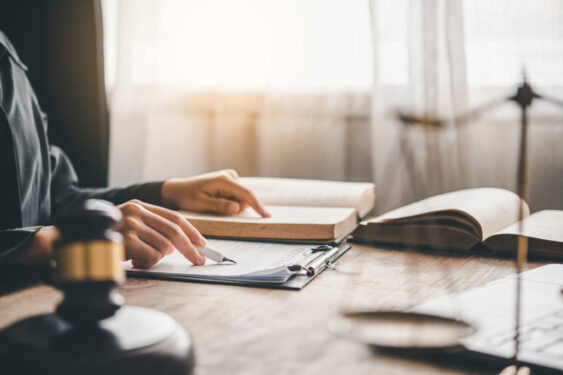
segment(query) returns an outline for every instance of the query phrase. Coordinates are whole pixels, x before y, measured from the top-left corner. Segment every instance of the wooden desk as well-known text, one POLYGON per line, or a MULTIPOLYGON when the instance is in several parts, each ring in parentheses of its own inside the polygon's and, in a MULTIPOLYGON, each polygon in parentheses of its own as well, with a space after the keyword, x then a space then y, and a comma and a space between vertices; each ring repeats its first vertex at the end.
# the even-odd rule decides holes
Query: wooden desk
MULTIPOLYGON (((385 250, 354 244, 352 249, 340 260, 337 270, 327 270, 303 290, 297 292, 181 282, 129 279, 121 290, 128 304, 148 307, 167 312, 190 332, 195 342, 197 363, 196 374, 410 374, 495 374, 498 368, 483 364, 460 364, 448 359, 425 360, 392 356, 374 352, 362 345, 332 336, 327 329, 328 322, 338 315, 338 310, 353 307, 406 308, 430 298, 479 286, 514 272, 513 262, 501 259, 408 253, 396 250, 385 250)), ((52 311, 62 296, 55 289, 45 286, 35 286, 0 297, 0 328, 30 315, 52 311)), ((542 263, 529 263, 530 269, 542 263)))

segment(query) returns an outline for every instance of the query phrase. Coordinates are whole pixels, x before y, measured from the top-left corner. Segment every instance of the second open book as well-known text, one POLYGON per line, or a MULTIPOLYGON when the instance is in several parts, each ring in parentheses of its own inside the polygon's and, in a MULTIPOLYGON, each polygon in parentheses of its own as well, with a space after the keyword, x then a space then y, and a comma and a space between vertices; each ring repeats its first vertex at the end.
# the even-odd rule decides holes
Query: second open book
MULTIPOLYGON (((517 249, 519 197, 511 191, 495 188, 475 188, 456 191, 432 197, 416 202, 362 222, 353 234, 355 239, 359 241, 408 246, 419 246, 457 250, 468 250, 481 241, 490 249, 496 252, 513 252, 517 249)), ((528 206, 525 202, 524 236, 528 237, 529 254, 563 258, 563 211, 553 210, 540 211, 530 215, 528 206)))
POLYGON ((374 207, 374 185, 370 183, 360 183, 295 179, 272 178, 241 178, 241 184, 253 191, 272 216, 264 219, 250 208, 237 215, 227 216, 182 211, 183 215, 205 236, 235 238, 277 240, 299 242, 326 243, 334 242, 350 233, 357 225, 360 218, 364 216, 374 207))

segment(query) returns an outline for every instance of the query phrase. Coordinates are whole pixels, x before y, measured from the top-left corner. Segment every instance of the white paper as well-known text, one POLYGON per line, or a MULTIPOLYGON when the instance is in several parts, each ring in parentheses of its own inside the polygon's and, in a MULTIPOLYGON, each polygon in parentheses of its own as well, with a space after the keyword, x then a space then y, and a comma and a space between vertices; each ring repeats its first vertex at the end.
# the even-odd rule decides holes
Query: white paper
POLYGON ((217 263, 206 258, 205 266, 195 266, 177 251, 165 257, 156 265, 150 269, 133 268, 131 261, 122 262, 125 270, 143 273, 151 273, 200 278, 265 282, 283 282, 296 272, 288 271, 287 266, 303 261, 303 254, 309 251, 314 245, 304 245, 269 243, 242 241, 216 240, 208 240, 207 246, 222 253, 223 255, 236 261, 238 264, 224 263, 217 263))

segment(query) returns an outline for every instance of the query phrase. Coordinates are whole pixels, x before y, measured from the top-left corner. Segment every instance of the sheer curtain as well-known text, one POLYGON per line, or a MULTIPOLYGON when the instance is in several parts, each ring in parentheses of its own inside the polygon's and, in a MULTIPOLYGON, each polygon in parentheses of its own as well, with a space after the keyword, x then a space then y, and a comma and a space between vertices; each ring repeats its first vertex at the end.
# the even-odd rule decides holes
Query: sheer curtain
MULTIPOLYGON (((521 76, 521 71, 524 66, 536 90, 563 97, 563 1, 558 0, 539 3, 522 1, 402 0, 391 2, 372 0, 371 5, 372 31, 375 55, 374 93, 372 99, 372 133, 374 176, 377 183, 378 204, 376 208, 381 212, 427 196, 459 188, 479 186, 495 186, 515 190, 516 157, 519 126, 519 111, 514 104, 506 104, 466 125, 452 123, 452 117, 476 105, 513 94, 521 76), (429 126, 403 126, 396 118, 397 109, 420 116, 429 116, 450 119, 442 129, 429 126), (393 70, 389 60, 407 62, 393 70)), ((533 210, 563 207, 563 111, 538 102, 532 107, 529 140, 531 179, 530 203, 533 210)))
POLYGON ((110 178, 112 184, 196 174, 223 168, 236 168, 241 175, 256 175, 346 180, 372 180, 369 133, 369 94, 371 82, 371 55, 368 4, 365 0, 311 1, 211 0, 207 1, 149 0, 105 1, 108 65, 117 67, 108 76, 112 119, 110 178), (317 9, 324 9, 323 15, 316 14, 317 9))
MULTIPOLYGON (((405 127, 393 117, 394 111, 402 110, 428 116, 447 116, 464 111, 467 107, 467 89, 461 0, 443 1, 407 1, 389 12, 403 12, 402 16, 407 20, 401 42, 406 50, 405 83, 398 82, 395 91, 400 92, 400 99, 393 96, 393 87, 386 85, 382 77, 376 76, 373 110, 374 162, 375 180, 380 182, 378 186, 378 195, 387 198, 379 201, 378 210, 383 212, 400 205, 431 195, 459 188, 464 185, 460 156, 462 144, 455 124, 449 124, 443 129, 419 126, 405 127)), ((372 8, 374 25, 373 38, 376 44, 374 49, 383 52, 386 47, 383 32, 392 32, 393 25, 386 25, 387 31, 380 28, 378 22, 386 11, 385 4, 374 1, 372 8), (384 46, 377 45, 382 38, 384 46)))
MULTIPOLYGON (((493 186, 515 189, 516 156, 519 112, 514 104, 504 105, 466 126, 450 122, 442 129, 421 126, 405 127, 395 119, 397 110, 446 118, 492 99, 512 94, 524 68, 537 91, 563 98, 563 0, 545 0, 540 3, 526 0, 306 0, 104 0, 108 91, 110 96, 111 124, 110 182, 114 185, 200 173, 223 168, 236 168, 241 174, 376 182, 377 210, 381 212, 426 196, 464 187, 493 186)), ((563 208, 563 110, 538 102, 531 108, 529 142, 531 179, 531 209, 563 208)))

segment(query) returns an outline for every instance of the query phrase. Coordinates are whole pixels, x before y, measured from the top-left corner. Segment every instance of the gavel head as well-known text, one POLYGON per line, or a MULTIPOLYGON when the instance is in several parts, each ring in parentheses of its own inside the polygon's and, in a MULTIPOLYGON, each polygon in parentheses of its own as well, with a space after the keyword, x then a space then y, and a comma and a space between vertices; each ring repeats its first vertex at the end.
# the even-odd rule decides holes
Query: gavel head
POLYGON ((64 299, 57 309, 57 313, 60 317, 76 326, 95 325, 100 321, 114 315, 117 310, 123 305, 124 300, 113 288, 125 281, 125 274, 121 262, 124 258, 124 249, 121 235, 113 229, 121 222, 121 213, 111 202, 89 199, 74 205, 60 212, 55 219, 55 224, 61 234, 60 239, 55 246, 55 258, 56 264, 54 274, 55 285, 66 294, 64 299))

